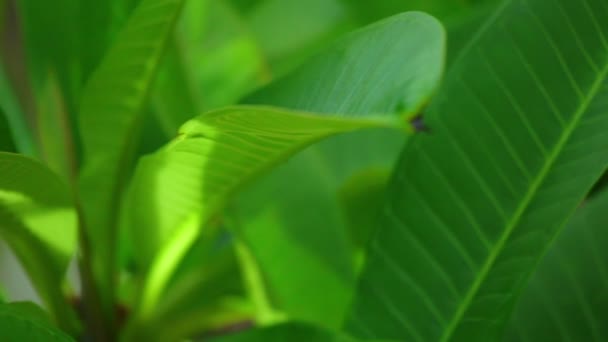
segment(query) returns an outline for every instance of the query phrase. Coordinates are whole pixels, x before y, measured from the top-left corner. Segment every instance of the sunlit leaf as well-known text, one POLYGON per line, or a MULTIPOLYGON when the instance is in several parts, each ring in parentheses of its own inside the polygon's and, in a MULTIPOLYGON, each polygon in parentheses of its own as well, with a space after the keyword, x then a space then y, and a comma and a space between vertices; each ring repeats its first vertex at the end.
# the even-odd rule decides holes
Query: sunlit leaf
POLYGON ((154 306, 173 270, 198 234, 199 227, 205 223, 222 207, 233 193, 256 176, 284 160, 297 151, 327 136, 369 127, 391 127, 408 130, 407 123, 391 117, 350 118, 333 116, 322 116, 263 107, 249 107, 243 106, 224 109, 208 113, 186 123, 175 140, 157 153, 142 159, 136 172, 131 191, 133 195, 128 211, 131 220, 132 236, 138 236, 138 229, 145 229, 146 239, 133 245, 140 265, 145 267, 154 259, 153 266, 142 301, 144 316, 154 306))

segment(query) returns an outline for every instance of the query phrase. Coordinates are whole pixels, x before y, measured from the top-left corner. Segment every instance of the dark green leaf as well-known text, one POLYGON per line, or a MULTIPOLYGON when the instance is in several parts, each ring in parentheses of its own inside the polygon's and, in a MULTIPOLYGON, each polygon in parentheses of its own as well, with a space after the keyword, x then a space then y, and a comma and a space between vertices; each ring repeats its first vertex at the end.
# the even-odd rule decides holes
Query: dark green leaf
POLYGON ((54 327, 44 319, 44 312, 33 304, 29 303, 8 303, 6 304, 0 304, 0 340, 8 342, 37 341, 67 342, 74 341, 71 337, 54 327))
POLYGON ((604 0, 571 1, 567 0, 512 0, 503 2, 478 35, 462 52, 448 74, 443 88, 430 107, 425 117, 432 134, 417 135, 406 147, 394 175, 387 205, 362 279, 348 328, 359 336, 391 338, 412 341, 489 341, 498 339, 520 290, 554 236, 606 168, 608 157, 608 123, 606 95, 608 88, 608 6, 604 0))
POLYGON ((558 237, 543 260, 520 298, 507 331, 507 341, 604 341, 608 340, 608 327, 605 323, 608 319, 608 256, 605 248, 608 244, 608 192, 605 191, 597 197, 583 204, 564 230, 558 237))

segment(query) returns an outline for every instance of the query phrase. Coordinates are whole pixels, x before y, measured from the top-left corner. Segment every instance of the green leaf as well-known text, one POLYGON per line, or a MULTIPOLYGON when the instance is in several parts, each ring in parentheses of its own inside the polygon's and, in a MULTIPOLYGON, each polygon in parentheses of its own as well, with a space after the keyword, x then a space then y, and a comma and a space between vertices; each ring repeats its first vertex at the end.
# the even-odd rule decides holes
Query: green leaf
POLYGON ((424 103, 438 82, 442 68, 443 46, 443 32, 438 22, 426 15, 419 13, 410 13, 394 17, 353 34, 322 55, 311 61, 307 67, 321 67, 333 74, 324 74, 331 82, 316 83, 305 73, 306 67, 293 75, 298 82, 289 83, 291 87, 269 88, 265 95, 283 94, 283 100, 288 100, 287 91, 298 91, 305 79, 318 93, 319 103, 326 103, 325 113, 348 113, 348 115, 317 115, 258 107, 235 107, 208 113, 184 125, 179 137, 171 144, 156 154, 143 159, 137 169, 133 183, 131 205, 127 211, 131 217, 132 236, 139 236, 144 226, 147 239, 136 244, 135 255, 140 257, 139 264, 145 266, 155 257, 142 298, 142 315, 148 315, 175 266, 203 224, 219 210, 237 189, 260 173, 267 170, 297 151, 327 136, 368 127, 402 127, 409 129, 406 119, 424 103), (378 88, 374 80, 387 82, 387 89, 378 88), (336 104, 331 101, 341 95, 347 100, 336 104), (407 54, 411 63, 403 64, 403 54, 407 54), (394 116, 396 106, 403 115, 394 116), (398 40, 394 35, 395 31, 401 32, 398 40), (387 74, 397 78, 387 81, 387 74), (315 88, 323 83, 327 88, 315 88), (376 68, 367 68, 372 62, 376 68))
POLYGON ((155 154, 142 158, 133 180, 131 204, 127 211, 131 219, 132 237, 144 233, 138 229, 145 229, 146 239, 133 245, 139 264, 145 267, 154 259, 142 299, 142 315, 148 315, 158 299, 173 270, 198 234, 199 228, 224 206, 228 198, 243 185, 301 149, 325 137, 343 132, 372 127, 390 127, 408 129, 407 125, 396 118, 385 117, 355 118, 316 115, 264 107, 252 107, 242 106, 212 111, 188 122, 180 130, 178 138, 155 154))
POLYGON ((204 332, 217 330, 227 326, 251 320, 252 314, 252 308, 244 297, 243 282, 240 275, 233 245, 227 243, 224 231, 224 237, 220 240, 214 239, 204 234, 199 237, 180 264, 169 284, 170 290, 159 301, 155 309, 154 316, 143 325, 137 325, 138 322, 130 321, 126 329, 125 335, 131 340, 162 341, 175 341, 198 335, 204 332))
POLYGON ((386 196, 389 173, 389 170, 382 168, 369 168, 360 171, 354 175, 343 184, 338 193, 341 206, 346 218, 349 222, 351 239, 358 251, 364 254, 368 243, 376 227, 377 218, 384 204, 384 200, 386 196))
POLYGON ((115 262, 116 226, 118 205, 124 183, 129 175, 129 169, 138 139, 142 108, 170 34, 184 0, 144 0, 137 8, 105 57, 90 79, 84 91, 80 109, 80 130, 84 151, 85 164, 80 180, 80 187, 87 225, 88 240, 92 241, 93 263, 93 270, 101 289, 105 305, 111 305, 115 262))
POLYGON ((603 193, 583 204, 554 243, 534 274, 519 300, 508 328, 506 341, 604 341, 608 339, 608 328, 605 323, 608 316, 608 257, 605 247, 608 243, 608 217, 606 213, 608 208, 608 191, 603 193))
POLYGON ((389 196, 358 292, 348 328, 359 336, 391 338, 412 341, 490 341, 498 339, 520 290, 554 236, 606 168, 608 157, 608 109, 605 95, 608 90, 608 7, 603 0, 568 1, 514 0, 504 2, 454 63, 440 92, 424 117, 432 132, 414 137, 403 151, 400 164, 394 174, 389 196))
MULTIPOLYGON (((239 201, 241 232, 254 253, 266 277, 275 305, 290 317, 334 328, 340 325, 347 307, 355 273, 352 252, 345 225, 339 214, 337 194, 345 182, 356 173, 367 168, 389 168, 397 156, 405 137, 385 129, 349 133, 322 141, 291 160, 281 170, 277 170, 261 183, 257 184, 239 201), (327 299, 327 292, 338 293, 327 299), (288 272, 292 268, 297 268, 299 272, 288 272)), ((358 31, 305 64, 292 73, 245 99, 244 103, 269 104, 300 110, 327 113, 338 112, 354 116, 378 113, 398 113, 407 117, 419 112, 429 99, 441 75, 444 50, 444 34, 439 25, 408 25, 399 18, 416 18, 420 14, 410 13, 391 18, 358 31)))
POLYGON ((9 303, 7 304, 0 304, 0 340, 9 342, 28 341, 46 341, 69 342, 74 340, 63 332, 54 327, 48 322, 44 318, 45 313, 38 307, 30 303, 9 303))
POLYGON ((76 218, 71 197, 67 187, 59 178, 43 165, 29 158, 16 154, 0 153, 0 235, 11 247, 26 270, 36 289, 56 320, 65 328, 73 328, 72 314, 65 301, 61 286, 68 262, 76 249, 76 218))
POLYGON ((224 214, 234 218, 237 236, 248 246, 258 266, 269 303, 255 303, 260 312, 255 319, 258 324, 274 323, 275 317, 263 314, 270 307, 281 311, 290 319, 295 319, 331 328, 338 328, 343 320, 355 279, 351 246, 333 189, 334 176, 326 170, 327 166, 318 150, 310 147, 257 181, 254 186, 240 194, 233 207, 224 214))

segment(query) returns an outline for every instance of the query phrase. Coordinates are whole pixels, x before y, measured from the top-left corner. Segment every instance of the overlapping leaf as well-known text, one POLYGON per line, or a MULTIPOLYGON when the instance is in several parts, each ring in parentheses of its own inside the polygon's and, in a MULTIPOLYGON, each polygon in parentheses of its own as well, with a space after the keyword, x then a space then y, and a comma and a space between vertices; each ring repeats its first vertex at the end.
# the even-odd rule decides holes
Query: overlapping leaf
POLYGON ((185 124, 180 131, 180 135, 169 145, 157 153, 142 159, 135 175, 128 214, 131 218, 132 236, 138 236, 137 229, 146 228, 146 239, 133 245, 140 265, 147 267, 151 259, 155 260, 148 282, 148 290, 144 292, 142 305, 149 309, 160 295, 174 268, 197 236, 199 227, 206 223, 226 202, 235 191, 252 179, 301 149, 327 136, 369 127, 392 127, 398 129, 408 127, 397 119, 384 117, 356 118, 349 119, 329 116, 321 116, 262 107, 248 107, 244 106, 224 109, 210 112, 185 124))
POLYGON ((605 323, 608 318, 608 258, 605 247, 608 243, 608 214, 608 192, 604 192, 586 203, 580 208, 564 230, 558 237, 543 260, 520 298, 507 331, 506 341, 604 341, 608 339, 608 327, 605 323))
POLYGON ((569 1, 565 0, 510 0, 503 3, 453 65, 442 90, 428 110, 426 118, 433 134, 416 136, 405 149, 393 178, 390 201, 385 210, 358 293, 348 328, 359 336, 391 338, 412 341, 486 341, 498 339, 519 291, 554 236, 605 169, 608 158, 608 108, 605 96, 608 92, 608 6, 604 0, 569 1))

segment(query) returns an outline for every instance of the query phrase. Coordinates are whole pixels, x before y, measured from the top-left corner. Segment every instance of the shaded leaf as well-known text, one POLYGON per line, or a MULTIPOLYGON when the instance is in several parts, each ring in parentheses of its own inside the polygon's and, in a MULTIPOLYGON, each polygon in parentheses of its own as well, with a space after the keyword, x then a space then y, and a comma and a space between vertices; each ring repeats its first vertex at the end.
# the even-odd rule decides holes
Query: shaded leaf
POLYGON ((567 0, 535 1, 512 0, 503 2, 474 40, 465 48, 448 73, 444 86, 429 108, 425 118, 433 134, 415 136, 406 147, 393 177, 389 199, 375 239, 348 326, 349 330, 363 337, 379 337, 413 341, 485 341, 498 339, 519 292, 541 256, 561 227, 605 169, 608 158, 608 120, 606 102, 608 63, 608 7, 603 0, 587 0, 579 4, 567 0))
POLYGON ((608 258, 605 247, 608 243, 608 214, 608 192, 605 191, 597 197, 583 204, 550 248, 519 299, 507 332, 506 341, 604 341, 608 339, 608 327, 605 323, 608 319, 608 258))
POLYGON ((69 342, 74 340, 63 332, 54 327, 44 319, 44 313, 41 309, 30 303, 9 303, 5 304, 0 304, 0 340, 9 342, 32 341, 46 341, 69 342))

